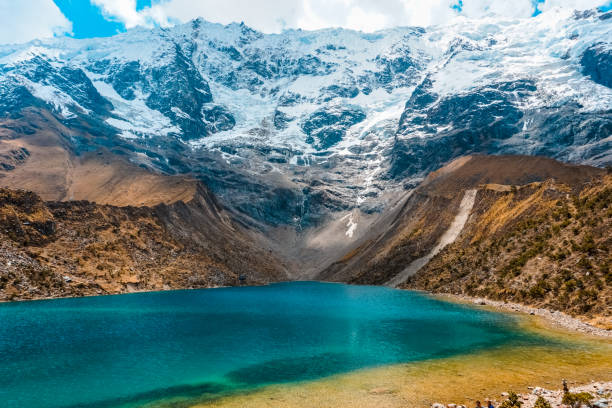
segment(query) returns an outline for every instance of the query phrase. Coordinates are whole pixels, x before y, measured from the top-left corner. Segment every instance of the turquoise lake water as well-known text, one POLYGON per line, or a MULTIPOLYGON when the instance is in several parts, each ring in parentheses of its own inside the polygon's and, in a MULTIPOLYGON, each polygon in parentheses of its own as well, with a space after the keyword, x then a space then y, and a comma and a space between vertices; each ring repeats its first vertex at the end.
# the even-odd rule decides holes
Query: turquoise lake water
POLYGON ((511 316, 439 301, 417 293, 377 287, 307 282, 296 282, 266 286, 176 291, 0 304, 0 400, 5 408, 88 407, 133 407, 156 401, 213 397, 247 390, 269 384, 315 379, 366 367, 444 357, 518 344, 533 345, 550 341, 520 330, 511 316))

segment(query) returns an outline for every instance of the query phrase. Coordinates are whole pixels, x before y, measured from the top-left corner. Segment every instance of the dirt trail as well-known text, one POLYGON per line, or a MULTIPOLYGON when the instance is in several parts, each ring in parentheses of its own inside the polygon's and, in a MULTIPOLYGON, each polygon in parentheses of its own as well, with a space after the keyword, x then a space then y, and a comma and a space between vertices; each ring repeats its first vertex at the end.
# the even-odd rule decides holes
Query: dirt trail
POLYGON ((445 231, 437 245, 426 255, 411 262, 407 267, 394 277, 384 284, 388 286, 395 287, 406 281, 407 278, 415 274, 446 246, 456 240, 466 223, 474 204, 477 191, 476 189, 471 189, 466 191, 460 204, 458 212, 449 228, 445 231))

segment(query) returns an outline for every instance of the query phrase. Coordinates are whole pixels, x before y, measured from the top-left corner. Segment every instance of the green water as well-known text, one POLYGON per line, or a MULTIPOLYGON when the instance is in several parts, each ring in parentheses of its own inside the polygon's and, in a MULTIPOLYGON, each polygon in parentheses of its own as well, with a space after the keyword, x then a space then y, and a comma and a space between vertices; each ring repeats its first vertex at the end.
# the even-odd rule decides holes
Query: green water
POLYGON ((272 384, 314 379, 367 367, 445 357, 508 346, 545 344, 552 341, 520 330, 512 317, 439 301, 413 292, 385 288, 308 282, 275 284, 270 286, 177 291, 0 304, 0 399, 2 407, 107 407, 138 406, 158 400, 216 397, 272 384))

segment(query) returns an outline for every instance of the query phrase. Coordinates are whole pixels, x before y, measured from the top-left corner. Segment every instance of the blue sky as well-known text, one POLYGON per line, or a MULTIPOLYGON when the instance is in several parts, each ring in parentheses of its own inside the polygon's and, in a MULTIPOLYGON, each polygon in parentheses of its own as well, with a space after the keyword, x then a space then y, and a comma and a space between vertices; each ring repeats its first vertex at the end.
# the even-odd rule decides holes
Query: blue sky
POLYGON ((26 42, 34 39, 65 35, 77 38, 84 38, 110 36, 136 26, 167 26, 201 17, 209 21, 221 23, 242 22, 262 32, 279 32, 287 28, 299 28, 310 30, 328 27, 342 27, 369 32, 395 26, 444 24, 461 15, 471 18, 481 18, 490 14, 510 18, 529 18, 553 8, 576 9, 583 10, 601 6, 606 10, 612 9, 612 0, 26 0, 0 0, 0 43, 13 43, 26 42))
MULTIPOLYGON (((54 0, 54 2, 68 20, 72 22, 72 35, 76 38, 85 38, 111 36, 115 34, 126 30, 125 24, 118 19, 114 19, 108 16, 103 15, 101 8, 87 0, 54 0)), ((151 0, 137 0, 136 9, 138 11, 151 6, 151 0)))

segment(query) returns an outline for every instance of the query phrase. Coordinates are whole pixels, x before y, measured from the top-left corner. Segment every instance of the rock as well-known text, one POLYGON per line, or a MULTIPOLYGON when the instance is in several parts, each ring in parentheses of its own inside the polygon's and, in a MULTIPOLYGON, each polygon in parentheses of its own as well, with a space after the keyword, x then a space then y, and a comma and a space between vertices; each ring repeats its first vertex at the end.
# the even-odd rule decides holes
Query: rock
POLYGON ((403 177, 408 174, 428 169, 435 162, 442 163, 456 157, 458 151, 478 151, 485 153, 487 146, 499 146, 505 140, 520 132, 521 128, 520 122, 524 114, 515 102, 516 95, 520 98, 527 97, 535 92, 537 88, 533 81, 525 79, 506 82, 493 83, 486 87, 476 88, 464 94, 440 97, 435 93, 433 84, 427 80, 418 86, 407 103, 398 125, 398 141, 392 150, 392 166, 389 173, 393 177, 403 177), (499 102, 494 104, 484 102, 492 99, 499 102), (427 135, 412 139, 413 134, 427 135), (503 124, 494 117, 504 117, 503 124))
POLYGON ((207 106, 202 109, 202 116, 206 124, 205 126, 208 132, 215 133, 232 129, 236 125, 235 119, 229 111, 225 107, 218 105, 210 105, 212 106, 207 106))
POLYGON ((307 136, 306 142, 312 145, 318 150, 324 150, 340 142, 349 128, 354 125, 365 120, 366 115, 361 108, 348 106, 335 105, 320 109, 316 111, 305 120, 301 127, 304 132, 307 136))
POLYGON ((580 62, 583 68, 583 73, 588 76, 594 81, 608 87, 612 87, 612 48, 610 44, 602 43, 598 43, 588 48, 582 55, 580 62))
POLYGON ((436 402, 431 405, 431 408, 446 408, 443 404, 439 403, 436 402))

